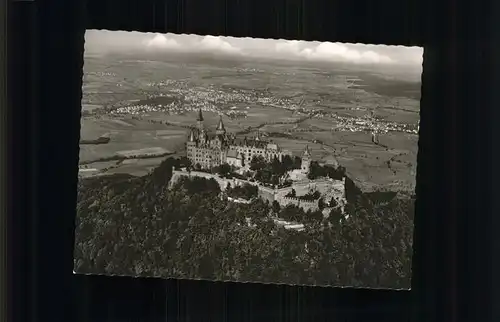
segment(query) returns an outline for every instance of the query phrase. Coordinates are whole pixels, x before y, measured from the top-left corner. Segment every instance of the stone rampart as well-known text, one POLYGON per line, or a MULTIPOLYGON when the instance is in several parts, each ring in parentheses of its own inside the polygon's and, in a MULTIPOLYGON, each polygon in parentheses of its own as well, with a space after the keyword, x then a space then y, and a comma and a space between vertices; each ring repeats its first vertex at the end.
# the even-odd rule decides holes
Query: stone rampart
POLYGON ((228 179, 222 178, 214 174, 196 171, 186 172, 188 171, 180 171, 176 170, 172 172, 172 177, 170 181, 170 186, 174 185, 181 177, 197 177, 204 178, 208 180, 210 179, 214 179, 219 185, 223 192, 226 188, 228 183, 232 185, 233 186, 241 184, 235 180, 237 179, 228 179))
POLYGON ((255 182, 234 178, 230 179, 222 178, 216 174, 197 171, 193 171, 189 172, 185 171, 174 170, 172 176, 170 183, 171 186, 177 182, 181 177, 199 177, 207 179, 214 179, 219 185, 223 192, 229 183, 233 187, 248 184, 258 187, 258 193, 259 197, 271 203, 276 200, 281 206, 285 206, 291 204, 295 205, 301 208, 305 211, 310 210, 314 211, 318 209, 318 200, 312 201, 307 201, 292 197, 286 197, 294 188, 298 196, 300 196, 316 190, 322 194, 324 199, 334 197, 340 203, 345 197, 344 181, 323 179, 317 180, 310 180, 293 183, 291 187, 276 189, 262 186, 255 182))
POLYGON ((284 207, 290 205, 294 205, 301 208, 305 211, 309 210, 313 211, 318 209, 318 200, 313 201, 309 201, 298 199, 300 198, 286 197, 279 197, 275 199, 280 205, 280 206, 284 207))

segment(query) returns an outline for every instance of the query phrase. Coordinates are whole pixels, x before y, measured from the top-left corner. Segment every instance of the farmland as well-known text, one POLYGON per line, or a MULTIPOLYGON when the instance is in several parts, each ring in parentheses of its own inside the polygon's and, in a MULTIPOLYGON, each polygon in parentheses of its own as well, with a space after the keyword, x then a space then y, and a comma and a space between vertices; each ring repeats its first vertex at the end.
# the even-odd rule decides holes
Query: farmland
POLYGON ((155 60, 123 59, 123 57, 106 56, 97 58, 86 58, 82 103, 85 113, 81 120, 81 140, 94 140, 102 136, 111 138, 107 144, 80 146, 80 163, 93 171, 82 169, 81 176, 101 175, 107 173, 128 173, 142 176, 165 157, 134 158, 145 151, 154 151, 159 155, 182 155, 190 126, 195 124, 197 110, 202 108, 206 126, 214 129, 221 115, 227 131, 241 137, 255 135, 258 131, 268 140, 272 140, 298 156, 308 144, 315 159, 324 161, 334 158, 353 176, 370 187, 405 185, 414 186, 418 137, 420 83, 415 81, 387 79, 372 73, 338 70, 332 66, 317 68, 255 61, 223 62, 183 62, 182 56, 155 60), (101 167, 100 161, 121 157, 127 159, 110 167, 101 167), (372 143, 371 136, 372 131, 379 133, 379 144, 372 143))

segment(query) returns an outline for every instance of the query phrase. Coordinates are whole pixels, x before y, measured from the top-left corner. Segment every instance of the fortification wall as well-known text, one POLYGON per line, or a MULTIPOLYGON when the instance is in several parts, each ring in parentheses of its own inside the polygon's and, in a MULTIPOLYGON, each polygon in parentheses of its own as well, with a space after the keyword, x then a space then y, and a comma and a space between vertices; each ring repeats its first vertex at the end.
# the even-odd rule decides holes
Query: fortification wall
POLYGON ((345 184, 343 180, 319 179, 317 180, 305 180, 293 183, 292 188, 296 190, 297 195, 302 195, 307 193, 312 190, 316 190, 323 194, 330 190, 334 188, 337 189, 344 190, 344 184, 345 184))
POLYGON ((310 210, 313 211, 318 209, 318 201, 306 201, 291 197, 277 197, 276 200, 280 205, 280 206, 284 207, 290 205, 294 205, 299 207, 306 211, 310 210))
POLYGON ((170 183, 170 186, 174 185, 181 177, 199 177, 204 178, 208 180, 210 179, 214 179, 219 185, 223 192, 226 188, 228 183, 229 183, 233 186, 240 184, 239 182, 236 182, 236 179, 229 179, 221 178, 218 176, 213 174, 202 172, 195 171, 189 172, 174 170, 172 176, 170 183))
POLYGON ((305 211, 310 210, 314 211, 318 209, 318 201, 306 201, 286 196, 294 189, 298 196, 306 194, 312 190, 317 190, 323 195, 325 199, 333 197, 342 205, 344 204, 345 196, 344 182, 335 180, 320 180, 297 182, 290 187, 278 189, 274 189, 262 186, 257 183, 235 178, 231 179, 222 178, 217 175, 203 172, 195 171, 190 172, 174 170, 171 178, 170 185, 175 184, 182 176, 193 177, 201 177, 207 179, 213 179, 217 181, 222 191, 226 190, 228 183, 233 187, 248 184, 258 187, 258 193, 259 197, 271 203, 276 200, 282 206, 286 206, 290 204, 296 205, 305 211))
POLYGON ((169 188, 173 186, 176 182, 177 183, 182 176, 182 173, 179 171, 173 171, 172 176, 169 183, 169 188))
POLYGON ((295 198, 287 197, 280 197, 276 199, 278 203, 282 206, 292 205, 299 206, 299 199, 295 198))
POLYGON ((289 187, 278 189, 275 190, 275 196, 278 197, 284 197, 292 191, 293 187, 292 185, 291 187, 289 187))
POLYGON ((231 180, 236 183, 234 184, 241 185, 239 186, 246 184, 248 184, 254 186, 258 186, 260 185, 256 182, 252 182, 247 180, 244 180, 235 178, 231 180))
POLYGON ((212 179, 216 180, 219 184, 222 191, 226 190, 228 183, 233 187, 237 186, 241 186, 245 184, 249 184, 253 186, 258 186, 260 190, 266 191, 268 190, 272 192, 274 190, 259 186, 258 183, 240 179, 235 178, 229 179, 219 177, 217 174, 205 173, 207 172, 193 171, 189 172, 185 171, 174 170, 172 176, 170 183, 170 186, 174 184, 178 181, 180 177, 199 177, 207 179, 212 179))
POLYGON ((271 203, 275 200, 275 196, 274 191, 275 190, 264 187, 259 186, 258 192, 258 196, 264 200, 269 201, 267 202, 271 203))
POLYGON ((301 202, 299 206, 300 207, 305 211, 307 212, 308 210, 315 211, 319 209, 318 205, 315 203, 303 203, 301 202))

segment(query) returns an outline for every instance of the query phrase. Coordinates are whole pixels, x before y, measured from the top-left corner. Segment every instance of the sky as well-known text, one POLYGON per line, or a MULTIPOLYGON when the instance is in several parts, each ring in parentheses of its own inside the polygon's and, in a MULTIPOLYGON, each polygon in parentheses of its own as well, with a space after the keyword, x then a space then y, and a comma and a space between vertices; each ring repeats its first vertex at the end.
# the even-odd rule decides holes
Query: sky
POLYGON ((119 52, 136 51, 159 53, 164 52, 210 54, 228 55, 235 57, 272 59, 287 60, 302 60, 329 63, 345 63, 349 64, 410 67, 420 69, 423 61, 423 48, 416 47, 355 44, 275 39, 241 38, 218 36, 205 36, 186 34, 163 34, 117 31, 95 30, 87 30, 85 37, 85 54, 96 55, 119 52))

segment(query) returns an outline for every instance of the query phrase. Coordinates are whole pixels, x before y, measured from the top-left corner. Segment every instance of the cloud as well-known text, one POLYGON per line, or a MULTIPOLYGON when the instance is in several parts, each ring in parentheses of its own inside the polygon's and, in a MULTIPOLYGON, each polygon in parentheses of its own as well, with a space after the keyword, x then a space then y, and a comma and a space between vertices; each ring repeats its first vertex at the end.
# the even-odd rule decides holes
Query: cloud
POLYGON ((240 53, 240 49, 231 45, 230 43, 224 40, 220 37, 210 36, 206 36, 201 39, 200 43, 199 43, 202 49, 210 51, 218 51, 223 52, 229 54, 235 54, 240 53))
POLYGON ((298 58, 302 58, 315 61, 334 62, 368 63, 372 64, 385 63, 391 63, 394 61, 391 58, 385 55, 377 53, 372 50, 357 50, 349 47, 349 45, 337 43, 325 42, 310 46, 306 42, 294 41, 284 41, 275 45, 276 52, 283 54, 287 54, 298 58))
POLYGON ((191 35, 187 35, 183 36, 167 34, 168 35, 156 34, 157 35, 151 36, 143 41, 144 44, 149 51, 161 50, 168 51, 172 51, 190 53, 195 53, 197 52, 233 55, 241 53, 239 48, 232 45, 221 37, 207 36, 202 37, 191 35))
POLYGON ((220 36, 208 36, 169 34, 156 34, 132 32, 115 32, 91 30, 86 32, 86 49, 103 52, 113 50, 125 51, 128 47, 130 50, 165 51, 172 51, 186 53, 220 54, 244 57, 286 60, 302 60, 324 62, 339 62, 357 64, 386 65, 403 65, 421 67, 422 63, 423 48, 417 47, 389 46, 308 41, 243 38, 239 38, 220 36))
POLYGON ((173 50, 177 50, 181 49, 181 47, 177 41, 173 39, 168 38, 163 35, 159 34, 156 34, 153 38, 149 39, 148 38, 145 42, 146 47, 150 49, 154 49, 173 50))

